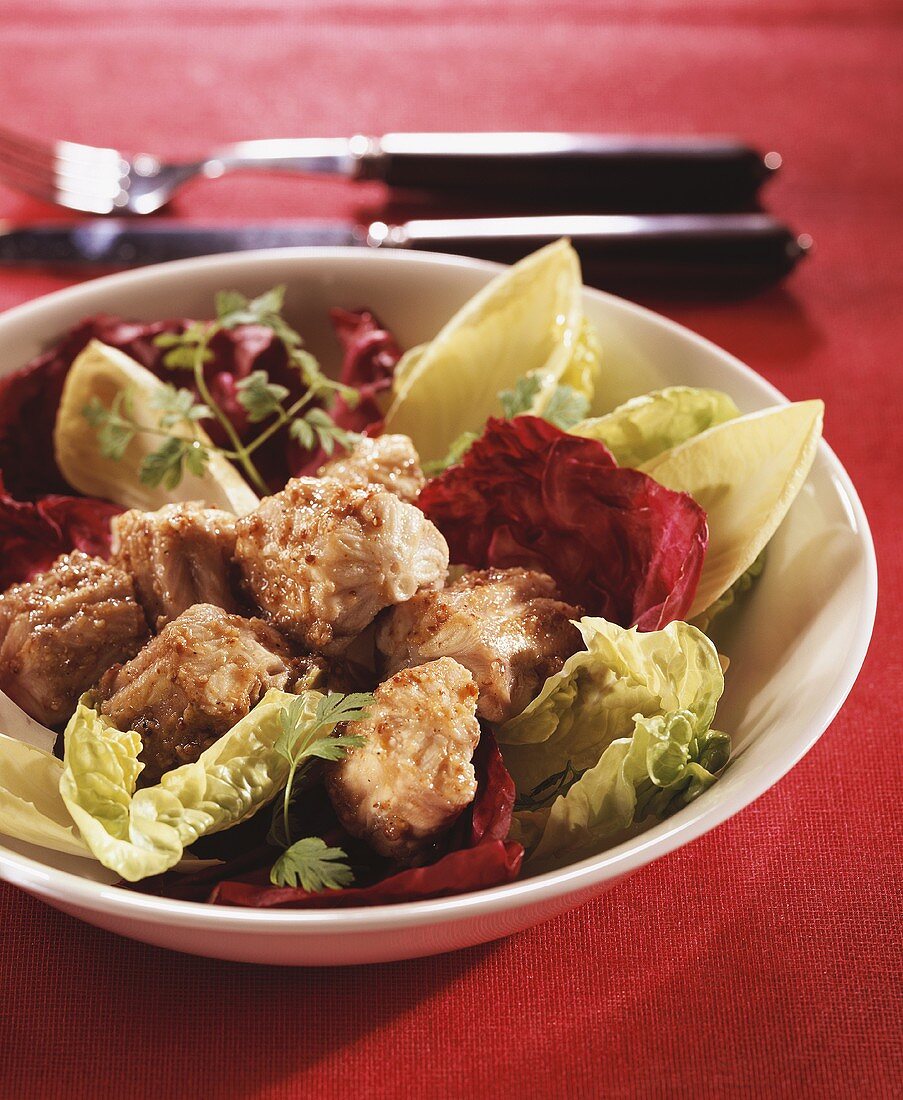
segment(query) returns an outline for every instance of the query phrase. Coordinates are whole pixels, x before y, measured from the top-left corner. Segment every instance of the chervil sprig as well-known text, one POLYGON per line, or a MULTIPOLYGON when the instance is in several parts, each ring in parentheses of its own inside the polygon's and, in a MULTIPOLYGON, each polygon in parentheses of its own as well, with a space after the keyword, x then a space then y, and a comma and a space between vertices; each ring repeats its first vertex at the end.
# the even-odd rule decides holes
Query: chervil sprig
POLYGON ((281 805, 275 813, 269 839, 286 849, 273 865, 270 877, 274 885, 295 885, 298 881, 307 890, 328 888, 307 884, 329 878, 329 885, 347 885, 352 879, 350 868, 338 861, 346 855, 341 849, 330 849, 318 838, 305 838, 293 843, 291 833, 291 805, 307 770, 315 759, 338 762, 350 749, 362 746, 366 738, 353 734, 334 735, 335 726, 356 722, 367 717, 374 696, 366 693, 331 693, 320 698, 312 711, 309 695, 301 695, 279 711, 281 730, 273 749, 287 761, 289 769, 281 805))
POLYGON ((146 485, 176 488, 186 470, 201 477, 213 451, 239 464, 251 484, 264 495, 268 489, 252 457, 256 451, 284 426, 305 450, 319 445, 329 455, 338 446, 350 447, 360 436, 336 425, 329 411, 338 395, 351 408, 359 401, 358 391, 326 377, 315 359, 303 346, 302 337, 282 318, 285 290, 281 285, 251 299, 236 291, 223 291, 216 295, 216 320, 189 323, 182 332, 158 334, 154 343, 164 350, 163 365, 173 371, 191 371, 199 401, 190 390, 168 385, 153 398, 151 407, 161 412, 155 427, 147 426, 135 418, 128 394, 119 394, 108 409, 96 398, 82 412, 97 432, 101 454, 118 461, 136 434, 159 435, 163 442, 145 459, 139 476, 146 485), (288 406, 289 388, 271 380, 265 370, 256 370, 236 383, 236 397, 250 423, 264 426, 258 435, 245 444, 230 419, 209 389, 204 368, 214 357, 213 342, 219 333, 250 324, 269 329, 284 347, 289 367, 297 371, 305 391, 288 406), (215 418, 229 442, 225 448, 200 438, 199 421, 215 418))
POLYGON ((340 889, 350 885, 354 880, 353 872, 346 862, 347 856, 342 848, 328 846, 320 837, 309 837, 299 840, 284 851, 274 863, 270 875, 271 882, 278 886, 300 887, 311 893, 329 889, 340 889))
MULTIPOLYGON (((588 398, 573 387, 559 384, 553 391, 544 409, 536 414, 565 432, 586 417, 590 406, 588 398)), ((541 383, 537 374, 533 373, 520 378, 512 389, 499 392, 498 396, 504 418, 511 419, 519 415, 531 413, 535 399, 541 390, 541 383)), ((450 466, 459 463, 471 446, 479 437, 478 433, 468 431, 455 438, 444 458, 427 462, 423 466, 426 476, 437 476, 450 466)))

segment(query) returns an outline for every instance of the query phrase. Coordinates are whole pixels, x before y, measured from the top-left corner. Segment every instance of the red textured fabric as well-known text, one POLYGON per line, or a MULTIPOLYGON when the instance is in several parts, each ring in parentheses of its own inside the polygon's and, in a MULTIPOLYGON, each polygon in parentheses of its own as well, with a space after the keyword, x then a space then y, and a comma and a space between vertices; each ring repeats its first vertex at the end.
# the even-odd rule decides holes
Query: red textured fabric
MULTIPOLYGON (((0 887, 0 1098, 261 1097, 745 1097, 884 1097, 900 1094, 903 1011, 900 887, 901 546, 899 537, 903 235, 899 211, 903 183, 903 36, 897 0, 528 0, 402 0, 262 0, 182 5, 170 0, 51 0, 43 5, 7 0, 0 8, 0 100, 2 120, 35 134, 188 153, 209 142, 271 134, 458 128, 540 128, 735 133, 785 154, 785 168, 768 193, 769 204, 816 238, 817 251, 786 286, 742 303, 648 302, 724 345, 794 398, 824 397, 827 436, 860 490, 879 544, 882 596, 872 650, 848 704, 816 747, 774 790, 717 831, 642 871, 597 902, 510 940, 445 957, 355 970, 283 971, 189 958, 126 941, 81 924, 6 886, 0 887)), ((348 214, 377 193, 328 184, 246 178, 197 185, 178 205, 187 218, 348 214)), ((0 271, 0 308, 66 284, 60 275, 0 271)), ((2 191, 0 218, 45 217, 51 210, 2 191)))

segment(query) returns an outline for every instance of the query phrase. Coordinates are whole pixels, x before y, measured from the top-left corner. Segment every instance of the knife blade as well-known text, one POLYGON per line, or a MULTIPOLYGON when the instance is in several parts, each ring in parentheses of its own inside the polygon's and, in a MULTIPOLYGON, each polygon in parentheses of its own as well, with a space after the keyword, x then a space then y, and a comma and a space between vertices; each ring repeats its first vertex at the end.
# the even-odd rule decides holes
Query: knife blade
POLYGON ((313 220, 207 226, 160 219, 147 222, 104 218, 68 224, 41 224, 24 227, 0 227, 0 263, 9 265, 129 267, 208 254, 286 247, 348 247, 427 250, 511 262, 560 237, 570 237, 582 258, 588 281, 609 289, 636 285, 740 288, 765 285, 786 275, 811 245, 809 238, 794 235, 784 224, 766 214, 718 214, 714 215, 574 215, 498 218, 411 220, 398 226, 376 221, 368 225, 313 220))

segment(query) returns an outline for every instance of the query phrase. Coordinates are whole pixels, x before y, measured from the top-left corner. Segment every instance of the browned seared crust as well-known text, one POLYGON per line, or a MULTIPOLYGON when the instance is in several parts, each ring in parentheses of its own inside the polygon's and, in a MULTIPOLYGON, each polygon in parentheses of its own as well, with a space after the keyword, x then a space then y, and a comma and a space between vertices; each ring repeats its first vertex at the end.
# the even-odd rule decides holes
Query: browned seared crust
POLYGON ((411 502, 415 500, 426 480, 421 469, 418 455, 410 438, 399 434, 389 434, 374 438, 364 437, 348 452, 330 460, 319 469, 318 476, 335 478, 350 487, 381 486, 405 501, 411 502))
POLYGON ((159 628, 196 603, 210 603, 232 612, 239 610, 231 585, 236 517, 230 513, 205 506, 198 501, 167 505, 154 512, 128 511, 112 520, 113 542, 112 560, 133 577, 139 599, 145 609, 149 622, 159 628))
POLYGON ((377 646, 386 659, 387 673, 449 655, 471 671, 479 688, 478 714, 490 722, 502 722, 519 713, 539 691, 546 678, 559 671, 566 659, 580 647, 580 635, 570 621, 579 618, 582 610, 561 600, 553 579, 544 573, 519 569, 471 571, 441 591, 419 593, 406 603, 386 613, 377 629, 377 646))
POLYGON ((259 619, 246 619, 211 605, 201 604, 191 607, 171 622, 128 663, 109 669, 96 688, 101 711, 118 729, 133 729, 142 735, 143 747, 139 758, 145 765, 142 782, 153 781, 168 770, 197 759, 200 753, 245 716, 270 688, 289 690, 301 679, 306 687, 317 670, 311 658, 296 659, 277 631, 259 619))
POLYGON ((111 664, 131 658, 149 636, 145 616, 136 599, 131 577, 116 566, 78 551, 59 557, 50 569, 26 583, 14 585, 0 596, 0 688, 33 717, 51 727, 67 720, 75 710, 77 700, 111 664))
POLYGON ((368 842, 377 852, 411 866, 424 861, 434 849, 437 841, 451 826, 476 794, 476 778, 470 761, 479 739, 479 726, 475 714, 477 690, 470 673, 451 658, 444 658, 398 673, 375 689, 375 702, 367 719, 354 723, 348 731, 365 737, 364 745, 327 769, 327 790, 342 824, 354 835, 368 842))
POLYGON ((339 653, 383 608, 410 598, 418 589, 441 586, 448 565, 448 548, 441 534, 421 512, 380 487, 353 488, 331 478, 300 478, 289 481, 284 490, 263 500, 257 509, 237 522, 236 555, 248 593, 267 620, 308 649, 323 653, 339 653))

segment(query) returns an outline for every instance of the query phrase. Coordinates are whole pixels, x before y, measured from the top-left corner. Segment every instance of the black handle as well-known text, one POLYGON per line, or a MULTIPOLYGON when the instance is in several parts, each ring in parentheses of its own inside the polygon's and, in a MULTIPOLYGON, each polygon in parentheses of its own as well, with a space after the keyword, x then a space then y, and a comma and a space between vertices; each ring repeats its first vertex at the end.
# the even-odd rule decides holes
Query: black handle
POLYGON ((562 134, 389 134, 382 138, 361 161, 360 177, 384 180, 389 186, 505 197, 510 203, 549 196, 582 198, 584 206, 602 210, 738 210, 753 204, 760 185, 781 164, 777 153, 764 157, 749 146, 728 139, 644 139, 562 134))
POLYGON ((793 234, 786 225, 765 214, 588 216, 428 221, 411 221, 401 228, 403 237, 397 242, 418 249, 465 255, 511 263, 561 236, 569 237, 580 255, 587 281, 604 289, 665 288, 671 293, 702 290, 730 293, 767 286, 789 273, 811 245, 811 239, 793 234))

